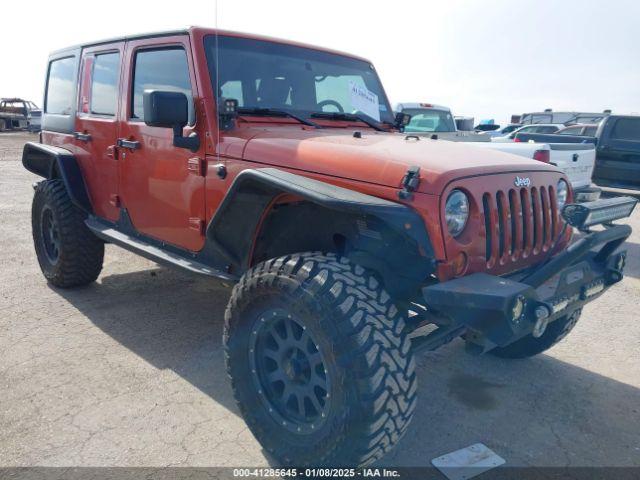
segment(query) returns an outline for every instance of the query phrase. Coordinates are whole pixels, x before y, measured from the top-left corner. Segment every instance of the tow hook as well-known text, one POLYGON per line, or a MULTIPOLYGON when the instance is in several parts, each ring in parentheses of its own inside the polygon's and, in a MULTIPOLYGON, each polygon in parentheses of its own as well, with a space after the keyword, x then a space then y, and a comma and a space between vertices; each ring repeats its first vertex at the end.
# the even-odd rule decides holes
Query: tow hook
POLYGON ((403 189, 398 192, 399 199, 411 199, 414 191, 416 190, 420 182, 419 174, 420 172, 420 167, 416 166, 410 166, 407 171, 401 182, 403 189))
POLYGON ((533 337, 538 338, 542 336, 546 330, 548 324, 548 320, 551 312, 549 308, 545 305, 539 305, 534 309, 535 319, 536 319, 532 333, 533 337))

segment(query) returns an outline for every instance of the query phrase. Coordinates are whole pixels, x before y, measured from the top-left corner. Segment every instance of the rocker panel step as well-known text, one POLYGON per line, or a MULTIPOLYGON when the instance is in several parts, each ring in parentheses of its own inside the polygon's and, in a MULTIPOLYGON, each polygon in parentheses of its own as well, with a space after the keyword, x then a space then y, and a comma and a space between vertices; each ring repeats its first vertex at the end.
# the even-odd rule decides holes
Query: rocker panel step
POLYGON ((85 222, 87 226, 94 234, 100 238, 146 258, 152 261, 170 266, 177 267, 197 274, 224 280, 237 281, 237 278, 221 271, 182 255, 159 248, 147 242, 143 239, 134 237, 124 233, 90 216, 85 222))

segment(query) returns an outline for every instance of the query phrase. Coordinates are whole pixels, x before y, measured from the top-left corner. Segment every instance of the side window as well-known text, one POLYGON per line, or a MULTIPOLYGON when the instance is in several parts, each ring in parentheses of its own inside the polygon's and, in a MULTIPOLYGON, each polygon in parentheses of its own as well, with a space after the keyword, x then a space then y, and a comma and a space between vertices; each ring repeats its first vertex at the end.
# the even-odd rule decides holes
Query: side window
POLYGON ((567 128, 562 130, 556 133, 563 135, 580 135, 582 127, 570 127, 572 128, 567 128))
POLYGON ((181 48, 165 48, 157 50, 142 50, 136 53, 133 82, 132 115, 134 119, 144 120, 143 103, 143 90, 154 89, 184 93, 189 100, 189 124, 193 125, 195 121, 190 80, 186 52, 181 48))
POLYGON ((541 133, 546 134, 555 133, 558 129, 557 127, 551 126, 543 126, 538 129, 537 133, 541 133))
POLYGON ((50 114, 69 115, 73 112, 74 95, 75 87, 75 70, 76 64, 75 57, 67 57, 50 62, 46 94, 45 112, 50 114))
POLYGON ((585 127, 585 129, 583 133, 583 135, 590 136, 595 136, 595 135, 597 131, 597 127, 593 126, 589 126, 591 127, 585 127))
POLYGON ((622 118, 617 120, 614 126, 611 136, 612 139, 625 140, 640 141, 640 117, 638 118, 622 118))
POLYGON ((116 111, 118 92, 118 85, 120 61, 120 54, 116 52, 114 53, 100 54, 96 55, 93 65, 93 72, 90 93, 90 111, 94 114, 114 116, 116 111))

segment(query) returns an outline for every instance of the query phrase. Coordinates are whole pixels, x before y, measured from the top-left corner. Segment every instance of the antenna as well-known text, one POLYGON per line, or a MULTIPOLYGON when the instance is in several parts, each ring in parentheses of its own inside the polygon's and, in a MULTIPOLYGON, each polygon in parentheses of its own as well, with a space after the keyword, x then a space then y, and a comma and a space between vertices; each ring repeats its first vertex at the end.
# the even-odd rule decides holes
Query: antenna
POLYGON ((218 20, 219 15, 218 8, 218 0, 214 0, 214 11, 215 19, 214 17, 215 39, 215 66, 214 70, 215 80, 215 87, 212 100, 216 114, 216 143, 214 146, 214 156, 218 162, 218 150, 220 143, 220 130, 219 119, 220 117, 218 111, 219 106, 220 78, 219 70, 220 66, 219 59, 219 40, 218 27, 219 29, 218 20))

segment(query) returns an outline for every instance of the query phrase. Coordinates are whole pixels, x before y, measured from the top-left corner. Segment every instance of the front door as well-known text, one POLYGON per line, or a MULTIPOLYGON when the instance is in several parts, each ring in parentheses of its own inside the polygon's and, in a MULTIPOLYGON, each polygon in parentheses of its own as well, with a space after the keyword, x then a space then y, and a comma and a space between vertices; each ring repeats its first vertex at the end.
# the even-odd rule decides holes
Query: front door
POLYGON ((88 187, 94 212, 98 216, 114 221, 118 219, 119 212, 118 203, 118 170, 114 147, 117 139, 118 97, 121 74, 121 67, 124 51, 124 41, 90 48, 84 50, 82 59, 79 103, 74 136, 74 153, 81 165, 88 187))
POLYGON ((161 241, 193 251, 199 250, 204 246, 205 184, 202 168, 198 168, 204 158, 204 119, 201 112, 196 111, 194 99, 199 97, 194 72, 188 35, 127 42, 125 75, 127 88, 123 94, 118 153, 120 172, 120 204, 127 211, 133 225, 137 231, 161 241), (169 128, 152 127, 144 124, 143 92, 148 89, 176 91, 185 93, 190 100, 189 113, 189 125, 184 128, 183 135, 198 134, 201 139, 201 151, 195 152, 173 146, 173 130, 169 128))

